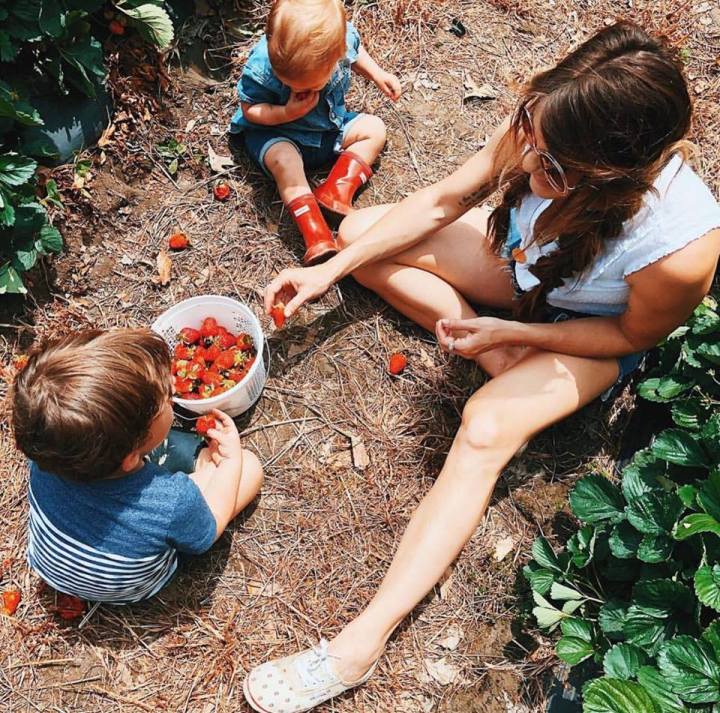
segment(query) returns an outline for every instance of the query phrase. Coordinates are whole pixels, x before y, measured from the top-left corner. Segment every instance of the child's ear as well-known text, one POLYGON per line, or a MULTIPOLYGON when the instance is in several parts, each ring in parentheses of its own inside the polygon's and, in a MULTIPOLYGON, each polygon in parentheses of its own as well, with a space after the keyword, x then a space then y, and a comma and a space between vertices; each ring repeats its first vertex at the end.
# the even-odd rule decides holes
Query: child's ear
POLYGON ((122 460, 121 465, 121 470, 126 473, 129 473, 138 468, 142 461, 142 457, 139 450, 135 450, 130 453, 122 460))

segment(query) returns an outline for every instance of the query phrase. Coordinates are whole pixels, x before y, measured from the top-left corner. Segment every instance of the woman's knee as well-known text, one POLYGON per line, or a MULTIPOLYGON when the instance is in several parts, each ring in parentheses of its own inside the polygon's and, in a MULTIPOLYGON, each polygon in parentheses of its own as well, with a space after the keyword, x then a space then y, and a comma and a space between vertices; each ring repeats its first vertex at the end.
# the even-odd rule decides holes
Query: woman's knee
POLYGON ((341 249, 348 247, 360 237, 375 223, 386 213, 390 210, 391 206, 385 205, 380 205, 357 210, 345 217, 340 225, 337 236, 337 241, 341 249))
POLYGON ((498 405, 496 400, 491 401, 476 397, 470 400, 465 406, 463 411, 461 425, 457 436, 464 445, 475 451, 484 453, 491 457, 508 458, 528 440, 529 436, 516 427, 513 419, 505 407, 498 405))

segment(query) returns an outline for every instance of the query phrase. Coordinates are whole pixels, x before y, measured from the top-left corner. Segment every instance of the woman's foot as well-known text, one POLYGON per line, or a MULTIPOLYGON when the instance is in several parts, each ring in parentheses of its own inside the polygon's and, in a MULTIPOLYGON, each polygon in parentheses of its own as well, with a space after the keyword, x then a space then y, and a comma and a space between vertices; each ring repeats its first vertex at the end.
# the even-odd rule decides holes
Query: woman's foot
POLYGON ((358 679, 344 679, 334 667, 334 663, 341 663, 329 649, 329 643, 323 639, 317 646, 287 657, 268 662, 252 669, 247 676, 243 685, 245 697, 251 708, 259 713, 301 713, 308 711, 356 686, 363 684, 369 679, 375 669, 375 663, 358 679))

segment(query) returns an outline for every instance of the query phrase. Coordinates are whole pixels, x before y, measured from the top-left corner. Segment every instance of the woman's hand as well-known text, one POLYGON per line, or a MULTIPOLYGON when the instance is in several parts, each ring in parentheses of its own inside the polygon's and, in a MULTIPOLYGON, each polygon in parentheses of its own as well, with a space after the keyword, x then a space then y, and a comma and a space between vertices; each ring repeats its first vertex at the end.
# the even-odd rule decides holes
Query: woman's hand
POLYGON ((242 449, 240 437, 236 426, 232 418, 223 412, 213 408, 212 414, 215 418, 217 423, 216 427, 208 430, 207 435, 211 440, 208 454, 216 466, 220 464, 224 459, 242 462, 242 449))
POLYGON ((397 101, 401 95, 402 91, 401 84, 397 76, 384 70, 375 80, 375 82, 379 89, 389 98, 394 101, 397 101))
POLYGON ((317 91, 309 91, 300 93, 292 92, 285 107, 286 118, 287 122, 292 122, 304 116, 317 106, 321 94, 317 91))
POLYGON ((285 304, 285 316, 290 317, 306 302, 320 297, 330 288, 334 281, 326 268, 326 263, 315 266, 304 268, 289 268, 280 272, 265 289, 264 302, 266 313, 270 314, 272 307, 280 302, 285 304))
POLYGON ((436 322, 436 335, 441 348, 445 351, 457 354, 467 359, 476 360, 479 355, 502 346, 513 344, 517 345, 518 341, 513 339, 515 322, 492 317, 479 317, 465 320, 451 319, 441 319, 436 322))

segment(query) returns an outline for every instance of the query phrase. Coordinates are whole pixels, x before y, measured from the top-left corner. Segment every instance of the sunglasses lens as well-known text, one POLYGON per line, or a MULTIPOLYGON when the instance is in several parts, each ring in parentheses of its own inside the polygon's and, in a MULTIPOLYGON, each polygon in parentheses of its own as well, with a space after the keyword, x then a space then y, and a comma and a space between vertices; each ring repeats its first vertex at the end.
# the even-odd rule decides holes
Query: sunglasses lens
POLYGON ((541 157, 542 165, 548 181, 552 187, 556 190, 564 193, 568 188, 566 177, 563 169, 552 158, 547 155, 542 155, 541 157))

